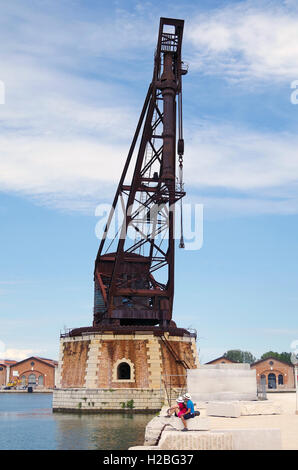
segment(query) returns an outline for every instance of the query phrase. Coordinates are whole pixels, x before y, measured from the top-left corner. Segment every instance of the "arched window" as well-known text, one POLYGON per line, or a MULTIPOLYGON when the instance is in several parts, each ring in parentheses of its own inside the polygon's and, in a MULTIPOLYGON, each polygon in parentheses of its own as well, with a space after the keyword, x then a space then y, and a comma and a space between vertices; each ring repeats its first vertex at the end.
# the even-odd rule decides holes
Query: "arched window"
POLYGON ((270 373, 268 376, 268 388, 271 389, 276 389, 276 375, 274 373, 270 373))
POLYGON ((129 380, 131 377, 131 370, 130 366, 127 362, 123 362, 119 364, 117 368, 117 379, 120 380, 129 380))
POLYGON ((283 385, 283 376, 284 375, 280 374, 278 376, 278 385, 283 385))
POLYGON ((39 386, 43 386, 44 384, 44 376, 42 375, 41 374, 38 378, 38 384, 39 386))
POLYGON ((21 382, 22 386, 25 386, 26 384, 26 376, 23 375, 21 378, 21 382))
POLYGON ((112 377, 113 382, 131 382, 131 383, 135 382, 135 367, 133 362, 128 358, 122 357, 122 358, 117 360, 113 366, 112 377))
POLYGON ((30 374, 28 378, 28 386, 32 386, 36 385, 36 378, 35 374, 30 374))

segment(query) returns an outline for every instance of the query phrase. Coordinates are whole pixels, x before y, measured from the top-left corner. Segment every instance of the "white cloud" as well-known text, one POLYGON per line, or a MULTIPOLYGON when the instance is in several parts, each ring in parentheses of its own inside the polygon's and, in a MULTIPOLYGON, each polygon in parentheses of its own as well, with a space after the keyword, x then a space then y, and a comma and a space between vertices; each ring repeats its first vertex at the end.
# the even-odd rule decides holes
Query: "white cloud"
POLYGON ((61 141, 46 139, 18 137, 12 140, 5 138, 0 139, 0 144, 3 156, 0 160, 0 185, 7 190, 21 191, 34 194, 56 192, 75 193, 88 193, 95 190, 96 184, 114 181, 119 175, 119 161, 124 152, 120 146, 94 143, 87 140, 61 141))
POLYGON ((20 0, 14 1, 3 6, 3 14, 0 19, 0 40, 6 44, 5 54, 16 54, 22 57, 33 57, 43 59, 43 63, 60 65, 62 67, 74 66, 84 62, 86 58, 100 59, 104 57, 123 59, 131 56, 132 50, 143 50, 156 43, 156 25, 151 22, 152 13, 149 9, 130 11, 127 7, 118 8, 113 5, 109 8, 94 4, 91 10, 79 2, 61 2, 57 1, 47 2, 31 1, 31 7, 20 0))
POLYGON ((223 124, 214 125, 207 122, 199 123, 188 130, 189 138, 184 159, 186 188, 197 193, 192 199, 199 203, 203 203, 209 212, 226 215, 249 214, 298 214, 298 137, 287 133, 264 133, 251 130, 239 125, 223 124))
POLYGON ((22 349, 8 348, 3 351, 0 351, 0 361, 2 360, 8 359, 13 360, 20 361, 34 355, 37 355, 41 352, 36 350, 30 349, 22 349))
POLYGON ((15 361, 20 361, 31 356, 36 355, 42 354, 45 350, 40 350, 28 348, 13 348, 9 347, 7 348, 4 342, 0 340, 0 361, 2 361, 6 359, 17 360, 15 361))
MULTIPOLYGON (((119 9, 111 23, 104 17, 99 25, 93 20, 77 19, 64 30, 62 20, 55 14, 48 15, 9 5, 7 15, 16 15, 19 19, 11 30, 4 24, 0 34, 3 44, 1 77, 6 83, 6 104, 0 106, 0 120, 2 127, 0 142, 0 190, 25 195, 42 204, 63 209, 89 211, 104 199, 111 199, 122 170, 140 111, 132 100, 132 90, 121 84, 124 70, 105 75, 105 68, 97 68, 100 80, 80 69, 81 64, 96 60, 96 47, 100 44, 99 57, 104 51, 111 64, 116 57, 123 58, 128 48, 135 51, 156 43, 156 27, 135 12, 141 11, 138 5, 134 14, 119 9), (135 40, 143 29, 142 41, 135 40), (51 30, 51 36, 42 33, 51 30), (118 34, 123 25, 123 34, 118 34), (33 29, 37 23, 40 29, 33 29)), ((185 180, 189 189, 225 190, 243 193, 224 198, 214 195, 204 195, 201 200, 211 207, 221 209, 224 203, 234 214, 244 209, 248 212, 291 213, 297 211, 297 191, 294 187, 298 177, 297 136, 284 133, 261 133, 230 124, 215 125, 207 122, 194 122, 186 129, 185 180)), ((202 65, 202 71, 217 73, 223 71, 234 77, 244 76, 285 78, 298 68, 298 39, 298 16, 290 16, 287 10, 275 7, 267 10, 243 1, 240 6, 232 5, 197 17, 186 25, 186 40, 196 48, 196 63, 202 65)))
POLYGON ((289 5, 274 1, 263 1, 257 2, 246 1, 231 4, 219 9, 202 14, 190 20, 185 32, 185 37, 196 51, 190 53, 192 68, 196 67, 202 72, 223 75, 231 79, 253 79, 270 81, 277 80, 283 80, 287 81, 298 77, 298 12, 289 5))
POLYGON ((13 26, 9 28, 6 22, 0 30, 0 40, 4 45, 1 55, 2 65, 0 77, 6 84, 6 103, 0 107, 1 136, 0 169, 0 189, 26 195, 44 204, 55 207, 86 211, 105 197, 119 178, 128 150, 131 137, 135 129, 139 111, 129 104, 127 87, 106 72, 103 63, 97 59, 103 53, 111 59, 112 49, 115 54, 122 50, 118 59, 122 60, 129 41, 134 48, 142 48, 142 41, 146 41, 146 34, 142 35, 142 40, 136 41, 137 31, 132 25, 133 17, 127 17, 124 12, 117 12, 114 19, 109 21, 103 16, 98 24, 93 20, 82 20, 77 11, 77 18, 65 26, 65 20, 57 16, 57 10, 47 15, 47 5, 41 14, 40 8, 29 12, 20 4, 6 6, 7 17, 13 26), (95 60, 97 74, 89 74, 83 64, 93 64, 95 60))
POLYGON ((298 136, 285 133, 263 133, 230 124, 215 125, 205 122, 192 127, 189 137, 185 159, 186 177, 191 179, 191 183, 211 187, 228 188, 236 190, 248 190, 286 186, 298 182, 298 136))
POLYGON ((19 361, 38 353, 36 351, 32 349, 19 349, 9 348, 5 350, 4 354, 5 358, 11 359, 19 361))
MULTIPOLYGON (((225 209, 235 214, 240 211, 247 213, 298 213, 298 192, 297 188, 298 174, 298 138, 292 135, 271 133, 267 134, 229 125, 213 125, 207 122, 199 123, 195 127, 186 131, 189 137, 184 159, 185 177, 188 192, 204 190, 203 195, 198 200, 212 209, 225 209), (222 190, 231 191, 224 197, 213 192, 222 190)), ((0 158, 0 184, 3 190, 15 192, 29 196, 37 201, 52 207, 83 211, 93 211, 96 205, 104 200, 110 200, 121 173, 127 155, 128 145, 101 141, 75 136, 71 139, 56 139, 52 136, 42 137, 19 136, 12 139, 7 137, 0 138, 1 153, 0 158)))

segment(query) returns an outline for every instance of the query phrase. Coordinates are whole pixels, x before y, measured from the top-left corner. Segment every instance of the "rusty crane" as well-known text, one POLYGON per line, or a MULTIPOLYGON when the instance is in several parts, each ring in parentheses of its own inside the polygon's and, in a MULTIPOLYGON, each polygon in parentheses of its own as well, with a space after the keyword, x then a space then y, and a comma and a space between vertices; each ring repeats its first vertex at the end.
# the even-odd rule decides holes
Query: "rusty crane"
MULTIPOLYGON (((174 227, 175 205, 185 194, 182 181, 177 175, 181 177, 184 146, 182 124, 182 76, 188 72, 181 59, 181 51, 184 20, 161 18, 157 46, 155 54, 153 77, 149 87, 127 158, 116 192, 112 206, 95 261, 94 280, 95 286, 93 327, 108 326, 158 326, 164 329, 175 325, 172 319, 174 288, 174 256, 175 250, 174 227), (117 234, 110 235, 113 218, 119 215, 119 206, 122 217, 117 234), (176 159, 180 165, 177 172, 176 159)), ((179 246, 183 246, 182 238, 179 246)))

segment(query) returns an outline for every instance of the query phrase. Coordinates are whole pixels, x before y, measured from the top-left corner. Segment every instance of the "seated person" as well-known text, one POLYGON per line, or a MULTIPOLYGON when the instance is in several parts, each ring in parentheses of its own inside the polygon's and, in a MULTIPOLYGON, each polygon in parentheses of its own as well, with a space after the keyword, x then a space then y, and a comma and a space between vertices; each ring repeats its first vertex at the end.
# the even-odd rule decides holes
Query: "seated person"
POLYGON ((185 428, 181 431, 188 431, 186 420, 195 417, 195 414, 194 405, 191 399, 191 397, 189 393, 185 393, 183 396, 183 397, 185 401, 186 411, 180 414, 180 417, 183 423, 184 427, 185 428))
POLYGON ((173 406, 167 410, 167 416, 165 417, 170 417, 174 412, 176 417, 180 417, 183 412, 184 414, 187 410, 185 406, 183 397, 181 396, 176 399, 177 404, 173 406))

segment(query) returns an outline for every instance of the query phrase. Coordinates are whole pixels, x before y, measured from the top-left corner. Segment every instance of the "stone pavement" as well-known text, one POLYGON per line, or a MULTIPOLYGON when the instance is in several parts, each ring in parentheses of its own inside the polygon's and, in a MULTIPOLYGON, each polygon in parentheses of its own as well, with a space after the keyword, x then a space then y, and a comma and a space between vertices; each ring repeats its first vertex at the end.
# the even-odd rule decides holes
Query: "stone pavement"
POLYGON ((255 400, 253 401, 212 401, 206 404, 206 412, 207 416, 230 417, 237 418, 241 416, 262 415, 282 414, 281 404, 267 400, 261 401, 255 400))
MULTIPOLYGON (((283 450, 298 450, 298 415, 295 414, 296 406, 296 393, 267 393, 268 402, 273 402, 279 405, 281 409, 281 414, 267 415, 241 416, 238 418, 229 418, 208 416, 210 424, 211 430, 219 431, 225 429, 249 429, 272 428, 278 428, 281 432, 281 446, 283 450)), ((206 417, 206 410, 202 410, 201 415, 206 417)))

